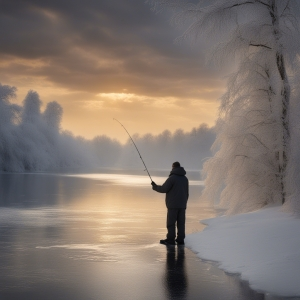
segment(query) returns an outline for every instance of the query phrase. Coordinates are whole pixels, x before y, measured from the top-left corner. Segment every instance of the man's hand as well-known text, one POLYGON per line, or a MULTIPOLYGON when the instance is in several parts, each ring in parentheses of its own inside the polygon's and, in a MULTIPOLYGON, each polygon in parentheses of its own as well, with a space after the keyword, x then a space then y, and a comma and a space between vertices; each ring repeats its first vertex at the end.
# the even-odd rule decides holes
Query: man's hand
POLYGON ((157 185, 154 181, 151 182, 152 187, 153 191, 157 185))

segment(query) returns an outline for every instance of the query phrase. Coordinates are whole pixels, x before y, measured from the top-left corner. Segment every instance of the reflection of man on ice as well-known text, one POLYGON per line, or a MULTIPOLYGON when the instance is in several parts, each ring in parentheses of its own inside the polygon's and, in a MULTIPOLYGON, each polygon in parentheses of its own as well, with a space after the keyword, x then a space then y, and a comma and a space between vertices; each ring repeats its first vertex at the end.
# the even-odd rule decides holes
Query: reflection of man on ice
POLYGON ((159 240, 161 244, 170 245, 175 245, 175 240, 178 245, 184 245, 185 231, 185 214, 187 202, 189 195, 189 183, 187 177, 185 176, 186 172, 183 167, 181 167, 179 162, 174 162, 169 177, 162 186, 156 185, 156 183, 152 181, 152 189, 160 193, 166 193, 166 205, 168 210, 167 215, 167 239, 163 240, 159 240), (176 235, 176 223, 177 225, 177 238, 176 235))

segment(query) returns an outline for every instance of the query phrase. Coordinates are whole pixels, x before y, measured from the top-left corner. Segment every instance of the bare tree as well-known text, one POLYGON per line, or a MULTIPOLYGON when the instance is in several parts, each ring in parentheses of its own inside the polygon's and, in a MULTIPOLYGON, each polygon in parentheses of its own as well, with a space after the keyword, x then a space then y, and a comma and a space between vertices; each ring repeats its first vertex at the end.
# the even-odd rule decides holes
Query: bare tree
POLYGON ((298 29, 299 7, 296 0, 228 0, 200 1, 197 5, 178 0, 153 1, 156 7, 171 6, 176 12, 173 20, 177 25, 185 21, 190 21, 189 27, 179 39, 181 40, 203 34, 209 37, 215 37, 213 41, 215 45, 214 58, 230 58, 237 63, 236 71, 229 77, 227 91, 222 98, 218 122, 218 132, 216 141, 214 145, 216 152, 213 158, 206 162, 204 169, 206 176, 206 186, 202 197, 212 200, 220 199, 220 205, 229 209, 229 213, 249 211, 271 203, 284 203, 289 193, 286 178, 291 150, 290 145, 291 136, 290 129, 290 112, 291 86, 290 79, 294 72, 292 64, 297 59, 299 34, 298 29))

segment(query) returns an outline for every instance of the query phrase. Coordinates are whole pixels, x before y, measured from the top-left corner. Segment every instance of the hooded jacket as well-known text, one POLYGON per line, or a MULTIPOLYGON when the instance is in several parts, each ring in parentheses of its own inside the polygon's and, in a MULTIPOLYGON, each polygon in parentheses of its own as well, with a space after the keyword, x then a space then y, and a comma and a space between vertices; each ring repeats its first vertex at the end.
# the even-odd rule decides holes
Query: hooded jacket
POLYGON ((188 180, 186 176, 186 172, 183 167, 178 167, 173 169, 170 173, 169 177, 162 186, 156 185, 152 188, 156 191, 160 193, 166 193, 166 197, 165 199, 167 208, 186 208, 189 195, 189 184, 188 180))

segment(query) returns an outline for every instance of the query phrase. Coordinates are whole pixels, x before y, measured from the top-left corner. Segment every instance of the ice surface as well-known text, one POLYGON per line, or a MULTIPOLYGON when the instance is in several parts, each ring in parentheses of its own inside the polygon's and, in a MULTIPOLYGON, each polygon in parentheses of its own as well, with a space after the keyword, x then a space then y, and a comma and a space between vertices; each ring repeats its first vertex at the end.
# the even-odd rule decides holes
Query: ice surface
POLYGON ((289 214, 281 211, 279 207, 272 207, 263 209, 255 212, 231 216, 224 216, 202 221, 208 226, 201 232, 194 233, 187 236, 186 241, 187 246, 193 250, 202 259, 219 262, 219 267, 230 273, 240 273, 242 279, 249 281, 251 287, 256 290, 267 292, 274 295, 283 296, 300 296, 300 220, 289 214))

